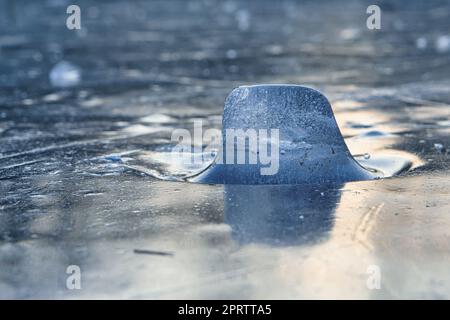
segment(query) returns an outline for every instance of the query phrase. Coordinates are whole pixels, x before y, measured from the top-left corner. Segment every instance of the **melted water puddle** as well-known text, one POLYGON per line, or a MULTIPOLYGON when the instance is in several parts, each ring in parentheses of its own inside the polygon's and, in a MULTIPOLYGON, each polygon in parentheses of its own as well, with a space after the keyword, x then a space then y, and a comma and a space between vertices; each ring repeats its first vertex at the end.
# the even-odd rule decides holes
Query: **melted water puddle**
MULTIPOLYGON (((173 145, 167 145, 161 147, 154 151, 148 151, 136 150, 102 156, 91 159, 92 166, 87 172, 93 176, 112 175, 122 174, 124 171, 129 170, 165 181, 187 181, 189 177, 194 176, 208 168, 214 161, 214 156, 211 152, 197 153, 176 153, 176 157, 172 151, 173 145)), ((400 174, 418 167, 424 163, 418 157, 408 152, 397 150, 384 150, 371 153, 357 154, 353 155, 356 161, 362 166, 368 170, 378 172, 384 178, 388 178, 400 174)))

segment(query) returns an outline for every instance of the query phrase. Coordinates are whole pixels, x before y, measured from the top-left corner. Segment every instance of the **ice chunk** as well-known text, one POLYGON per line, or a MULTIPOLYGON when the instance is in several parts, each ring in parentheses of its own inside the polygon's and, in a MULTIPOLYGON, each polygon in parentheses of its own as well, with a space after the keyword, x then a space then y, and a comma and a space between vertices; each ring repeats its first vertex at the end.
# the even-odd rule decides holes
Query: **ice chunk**
POLYGON ((360 166, 352 157, 343 139, 333 115, 329 102, 321 93, 306 87, 294 85, 256 85, 239 87, 232 91, 225 102, 222 126, 222 141, 221 152, 212 165, 189 181, 201 183, 244 184, 304 184, 330 182, 335 183, 350 181, 372 179, 378 176, 360 166))

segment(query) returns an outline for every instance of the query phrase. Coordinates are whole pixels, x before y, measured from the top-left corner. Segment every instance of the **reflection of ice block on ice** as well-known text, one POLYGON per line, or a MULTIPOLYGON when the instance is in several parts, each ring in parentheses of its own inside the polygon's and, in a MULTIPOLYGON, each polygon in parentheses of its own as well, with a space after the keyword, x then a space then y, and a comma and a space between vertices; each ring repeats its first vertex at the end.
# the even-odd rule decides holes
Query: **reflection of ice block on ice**
POLYGON ((291 184, 339 182, 373 179, 376 175, 360 166, 352 157, 341 135, 328 100, 320 93, 312 89, 296 85, 256 85, 239 87, 231 92, 225 103, 222 125, 222 149, 220 155, 212 165, 198 175, 190 179, 190 181, 202 183, 246 184, 291 184), (237 159, 245 154, 244 162, 237 159))
POLYGON ((293 185, 226 185, 224 196, 225 222, 231 226, 233 239, 243 244, 250 243, 262 243, 281 246, 288 245, 311 244, 319 242, 327 238, 333 227, 334 211, 341 198, 341 185, 333 185, 326 189, 318 190, 309 186, 293 185))

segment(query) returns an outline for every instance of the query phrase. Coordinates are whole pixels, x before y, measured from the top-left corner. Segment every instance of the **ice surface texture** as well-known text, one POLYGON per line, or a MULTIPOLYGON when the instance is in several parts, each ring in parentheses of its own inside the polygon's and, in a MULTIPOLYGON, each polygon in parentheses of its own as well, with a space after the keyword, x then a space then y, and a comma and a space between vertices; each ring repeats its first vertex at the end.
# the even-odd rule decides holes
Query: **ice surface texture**
MULTIPOLYGON (((216 161, 204 171, 190 180, 198 183, 231 184, 299 184, 322 183, 339 183, 349 181, 374 179, 377 175, 365 169, 354 160, 345 143, 336 122, 329 102, 322 94, 313 89, 297 85, 256 85, 238 87, 226 99, 222 123, 222 145, 223 163, 216 161), (226 129, 241 129, 245 131, 249 129, 266 131, 270 142, 270 129, 279 129, 279 147, 271 150, 279 153, 270 155, 274 166, 278 156, 278 171, 274 174, 262 174, 261 168, 267 168, 271 165, 260 161, 259 156, 256 164, 249 164, 247 157, 245 164, 227 163, 226 158, 226 129)), ((246 156, 250 152, 248 144, 245 144, 246 156)), ((258 156, 263 151, 259 147, 258 156)))

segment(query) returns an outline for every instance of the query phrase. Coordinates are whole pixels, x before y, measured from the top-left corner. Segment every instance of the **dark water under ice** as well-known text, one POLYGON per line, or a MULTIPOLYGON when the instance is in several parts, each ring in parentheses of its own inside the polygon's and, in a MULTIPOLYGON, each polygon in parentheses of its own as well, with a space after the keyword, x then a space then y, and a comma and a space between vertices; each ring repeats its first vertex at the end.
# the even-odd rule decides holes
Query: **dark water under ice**
POLYGON ((82 30, 73 32, 65 28, 67 0, 27 1, 0 1, 0 298, 450 298, 450 138, 450 4, 444 1, 379 2, 382 9, 382 29, 374 32, 366 28, 368 2, 262 1, 78 1, 82 11, 82 30), (341 130, 352 153, 409 158, 414 166, 399 176, 383 180, 354 182, 336 186, 215 186, 163 181, 153 176, 184 175, 187 169, 166 159, 171 133, 174 128, 191 128, 193 119, 201 119, 208 127, 219 128, 224 97, 236 86, 255 83, 295 83, 317 88, 329 98, 341 130), (81 268, 82 290, 66 289, 66 267, 76 264, 81 268), (366 285, 372 265, 381 271, 381 289, 371 291, 366 285))

